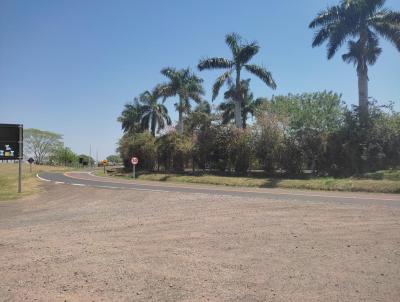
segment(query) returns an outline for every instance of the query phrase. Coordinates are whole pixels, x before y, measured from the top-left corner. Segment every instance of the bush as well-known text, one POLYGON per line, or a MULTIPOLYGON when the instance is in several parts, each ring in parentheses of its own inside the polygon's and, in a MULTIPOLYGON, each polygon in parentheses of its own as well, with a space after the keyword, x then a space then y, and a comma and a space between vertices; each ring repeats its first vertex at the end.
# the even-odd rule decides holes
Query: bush
POLYGON ((123 161, 124 166, 128 169, 132 169, 131 159, 134 155, 139 158, 139 164, 137 165, 137 169, 152 171, 154 169, 157 157, 156 147, 155 142, 155 138, 148 132, 141 133, 136 133, 132 135, 125 135, 120 139, 119 144, 118 151, 123 161))
POLYGON ((173 170, 179 172, 184 172, 185 163, 187 165, 193 154, 193 144, 190 138, 180 135, 175 132, 171 132, 157 139, 157 150, 159 165, 162 165, 166 171, 173 170))

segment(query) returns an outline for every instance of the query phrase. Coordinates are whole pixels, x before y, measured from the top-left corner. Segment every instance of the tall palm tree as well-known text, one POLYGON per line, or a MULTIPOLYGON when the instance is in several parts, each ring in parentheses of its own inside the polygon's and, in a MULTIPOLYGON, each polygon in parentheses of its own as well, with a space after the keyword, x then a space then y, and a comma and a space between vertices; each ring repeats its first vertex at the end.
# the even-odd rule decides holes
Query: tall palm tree
MULTIPOLYGON (((250 79, 246 80, 241 80, 240 94, 242 102, 241 107, 241 111, 242 127, 246 129, 247 123, 247 119, 249 114, 253 117, 258 109, 267 99, 261 98, 254 99, 253 93, 251 93, 249 87, 250 79)), ((218 107, 222 112, 222 123, 225 124, 229 123, 232 120, 234 120, 235 104, 236 86, 232 84, 228 90, 224 93, 224 97, 225 101, 221 103, 218 107)))
POLYGON ((189 68, 178 70, 169 67, 161 70, 161 73, 169 79, 169 82, 164 84, 159 85, 158 89, 158 93, 164 97, 164 99, 169 97, 178 96, 180 100, 175 105, 179 115, 178 126, 178 133, 183 135, 183 114, 189 112, 191 107, 190 100, 193 100, 197 103, 201 103, 204 92, 202 85, 203 80, 195 75, 189 68))
POLYGON ((232 58, 228 59, 220 57, 209 58, 200 60, 198 67, 200 71, 207 69, 227 69, 216 81, 213 86, 213 91, 212 100, 214 100, 218 95, 220 88, 226 83, 232 83, 232 74, 235 74, 235 83, 236 91, 234 99, 235 105, 235 123, 238 128, 242 128, 242 119, 241 108, 242 100, 240 95, 241 73, 243 68, 260 79, 269 87, 276 90, 276 84, 272 77, 272 75, 266 68, 252 64, 248 64, 251 59, 259 52, 259 45, 255 42, 248 43, 243 42, 241 37, 235 33, 226 35, 225 41, 232 53, 232 58))
POLYGON ((146 91, 142 93, 139 97, 139 102, 141 105, 141 124, 143 129, 149 129, 153 136, 158 132, 165 127, 165 124, 169 125, 171 124, 171 120, 168 114, 168 111, 164 104, 158 102, 161 96, 159 93, 159 88, 157 87, 151 91, 146 91))
MULTIPOLYGON (((370 64, 371 47, 377 48, 378 36, 385 38, 395 46, 400 52, 400 13, 383 8, 386 0, 342 0, 339 5, 330 7, 319 13, 315 19, 309 25, 310 28, 317 28, 312 44, 313 47, 320 46, 327 40, 327 51, 328 59, 331 59, 341 46, 350 38, 359 38, 350 45, 352 57, 356 56, 357 66, 359 100, 360 120, 364 124, 368 118, 368 71, 367 64, 370 64)), ((374 56, 375 61, 380 52, 374 56)), ((345 57, 344 61, 349 62, 345 57)), ((355 62, 352 58, 350 62, 355 62)))
POLYGON ((142 130, 141 120, 142 112, 141 106, 137 98, 135 98, 133 102, 125 104, 124 108, 121 114, 118 118, 117 121, 121 123, 122 129, 124 133, 133 134, 137 132, 142 130))

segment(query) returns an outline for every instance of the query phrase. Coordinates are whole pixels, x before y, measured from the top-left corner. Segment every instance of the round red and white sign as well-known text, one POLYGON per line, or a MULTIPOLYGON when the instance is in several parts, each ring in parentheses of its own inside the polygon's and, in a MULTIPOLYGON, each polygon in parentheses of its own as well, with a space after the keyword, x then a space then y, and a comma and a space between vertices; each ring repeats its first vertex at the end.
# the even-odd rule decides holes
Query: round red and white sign
POLYGON ((139 161, 137 157, 132 157, 131 162, 133 165, 137 165, 139 161))

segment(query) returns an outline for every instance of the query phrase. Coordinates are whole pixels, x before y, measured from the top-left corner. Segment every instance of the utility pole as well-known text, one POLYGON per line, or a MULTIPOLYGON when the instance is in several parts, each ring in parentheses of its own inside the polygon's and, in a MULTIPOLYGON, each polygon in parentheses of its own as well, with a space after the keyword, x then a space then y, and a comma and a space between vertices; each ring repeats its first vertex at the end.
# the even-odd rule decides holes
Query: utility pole
POLYGON ((91 155, 91 145, 90 143, 89 157, 89 167, 92 168, 91 155))
POLYGON ((98 150, 96 150, 96 165, 98 165, 98 150))

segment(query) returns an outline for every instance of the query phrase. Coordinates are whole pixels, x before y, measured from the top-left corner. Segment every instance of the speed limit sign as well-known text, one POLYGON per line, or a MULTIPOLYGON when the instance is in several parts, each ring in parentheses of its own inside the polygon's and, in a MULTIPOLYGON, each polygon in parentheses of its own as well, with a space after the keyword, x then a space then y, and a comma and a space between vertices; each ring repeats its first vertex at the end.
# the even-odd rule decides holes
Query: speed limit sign
POLYGON ((131 158, 131 162, 133 165, 137 165, 139 161, 137 157, 133 157, 131 158))
POLYGON ((137 157, 132 157, 131 160, 131 162, 133 166, 133 175, 132 175, 134 179, 136 178, 135 175, 135 168, 139 161, 137 157))

